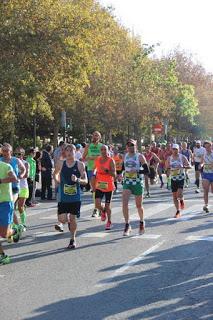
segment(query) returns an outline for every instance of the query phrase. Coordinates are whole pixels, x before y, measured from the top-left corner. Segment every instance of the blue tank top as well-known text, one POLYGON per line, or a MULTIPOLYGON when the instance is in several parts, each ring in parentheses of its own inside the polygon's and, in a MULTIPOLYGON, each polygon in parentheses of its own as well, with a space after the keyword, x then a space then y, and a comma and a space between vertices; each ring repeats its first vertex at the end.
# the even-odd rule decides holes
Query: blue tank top
MULTIPOLYGON (((17 177, 19 176, 19 172, 18 159, 16 157, 12 157, 9 163, 12 167, 14 172, 17 177)), ((20 182, 12 182, 12 188, 13 194, 16 193, 18 193, 20 189, 20 182)), ((5 159, 2 157, 1 156, 0 161, 7 163, 7 162, 3 160, 5 159)))
POLYGON ((74 183, 71 179, 71 176, 74 175, 78 178, 80 178, 80 172, 78 168, 78 161, 75 162, 74 166, 69 168, 66 163, 66 160, 64 160, 60 175, 59 196, 58 201, 68 203, 77 202, 81 201, 80 185, 78 183, 74 183))
POLYGON ((190 153, 188 149, 184 150, 181 150, 181 154, 185 156, 188 160, 189 162, 190 158, 190 153))

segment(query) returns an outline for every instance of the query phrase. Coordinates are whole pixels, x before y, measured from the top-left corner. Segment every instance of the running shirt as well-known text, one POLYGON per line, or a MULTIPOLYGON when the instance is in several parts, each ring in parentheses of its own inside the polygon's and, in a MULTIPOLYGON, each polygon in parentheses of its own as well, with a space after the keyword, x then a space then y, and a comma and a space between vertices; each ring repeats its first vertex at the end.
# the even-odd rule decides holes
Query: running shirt
MULTIPOLYGON (((96 157, 100 156, 101 152, 101 148, 102 144, 101 143, 95 144, 91 143, 89 146, 87 156, 90 157, 96 157)), ((94 170, 95 163, 95 159, 93 160, 88 160, 87 163, 87 167, 89 171, 94 170)))
POLYGON ((80 172, 78 168, 78 161, 75 161, 74 165, 72 167, 68 167, 65 160, 63 163, 62 168, 60 174, 60 182, 58 192, 58 202, 70 203, 77 202, 81 202, 80 186, 79 184, 74 182, 71 180, 71 176, 74 175, 78 178, 80 178, 80 172))
MULTIPOLYGON (((9 202, 13 201, 12 190, 12 183, 1 183, 0 186, 0 203, 5 202, 9 202)), ((0 179, 4 179, 8 177, 8 173, 12 171, 13 173, 13 168, 9 164, 2 162, 0 162, 0 179)))
MULTIPOLYGON (((19 174, 19 170, 18 159, 15 157, 11 157, 11 159, 9 163, 11 166, 13 170, 13 171, 18 178, 19 174)), ((12 189, 14 194, 18 193, 20 189, 20 182, 13 182, 12 185, 12 189)), ((6 163, 3 157, 1 157, 0 160, 1 161, 5 162, 6 163)))
POLYGON ((184 170, 183 157, 185 157, 181 154, 179 154, 177 159, 174 159, 173 156, 170 156, 168 160, 169 163, 171 179, 174 181, 179 181, 184 179, 185 177, 184 170))
POLYGON ((202 156, 204 156, 204 155, 206 151, 207 150, 203 147, 197 148, 195 147, 193 151, 194 155, 194 161, 198 163, 202 162, 201 161, 202 156))
POLYGON ((115 190, 114 179, 109 173, 106 173, 103 169, 102 171, 102 167, 105 169, 110 170, 110 165, 112 161, 113 161, 111 157, 107 157, 107 161, 103 163, 101 163, 101 161, 102 157, 100 156, 95 160, 96 178, 96 189, 100 190, 103 192, 111 192, 115 190))
POLYGON ((139 174, 140 168, 141 168, 141 164, 139 160, 139 153, 135 153, 135 154, 131 156, 128 154, 125 155, 124 162, 124 167, 125 171, 124 176, 124 183, 128 185, 132 185, 143 184, 143 179, 141 174, 139 174))
MULTIPOLYGON (((20 189, 28 189, 28 185, 27 178, 22 178, 24 179, 20 179, 20 189)), ((22 161, 25 166, 27 162, 28 161, 22 160, 20 161, 22 161)))
POLYGON ((189 149, 183 149, 179 152, 186 157, 189 162, 190 160, 191 154, 189 149))
POLYGON ((204 161, 203 172, 205 173, 209 173, 213 174, 213 151, 210 153, 205 152, 204 157, 204 161))
POLYGON ((144 153, 144 156, 146 160, 148 165, 150 166, 154 166, 156 162, 154 158, 154 155, 152 151, 151 151, 147 153, 144 153))
POLYGON ((121 155, 117 154, 118 155, 115 155, 112 157, 115 162, 116 170, 117 171, 122 171, 123 159, 121 155))

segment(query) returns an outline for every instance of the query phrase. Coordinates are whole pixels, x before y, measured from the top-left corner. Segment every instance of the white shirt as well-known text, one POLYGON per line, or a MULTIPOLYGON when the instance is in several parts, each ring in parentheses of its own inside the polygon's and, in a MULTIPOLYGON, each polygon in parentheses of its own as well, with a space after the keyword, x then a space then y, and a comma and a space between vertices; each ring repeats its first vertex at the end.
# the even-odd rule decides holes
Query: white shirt
POLYGON ((204 156, 206 149, 203 147, 197 148, 195 147, 193 151, 194 151, 194 161, 200 163, 201 161, 202 156, 204 156))

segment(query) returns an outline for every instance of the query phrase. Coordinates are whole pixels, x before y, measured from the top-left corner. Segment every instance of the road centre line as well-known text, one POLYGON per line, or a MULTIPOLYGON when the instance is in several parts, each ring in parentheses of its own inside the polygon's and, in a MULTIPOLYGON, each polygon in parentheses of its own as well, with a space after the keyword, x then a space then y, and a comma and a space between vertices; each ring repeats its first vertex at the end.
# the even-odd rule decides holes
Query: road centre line
POLYGON ((156 250, 165 243, 165 240, 163 240, 150 248, 133 259, 129 261, 121 267, 116 270, 113 274, 105 279, 100 281, 99 284, 96 285, 96 287, 100 287, 111 284, 112 280, 116 277, 120 275, 126 271, 140 261, 145 257, 156 250))

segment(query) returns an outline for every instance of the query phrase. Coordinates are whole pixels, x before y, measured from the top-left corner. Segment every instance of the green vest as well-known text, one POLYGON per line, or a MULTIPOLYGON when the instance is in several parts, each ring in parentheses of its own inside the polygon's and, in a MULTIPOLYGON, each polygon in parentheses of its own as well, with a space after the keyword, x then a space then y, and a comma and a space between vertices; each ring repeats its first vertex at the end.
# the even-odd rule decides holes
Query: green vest
MULTIPOLYGON (((0 186, 0 203, 5 202, 9 202, 13 201, 12 190, 12 183, 1 183, 0 186)), ((0 179, 4 179, 8 177, 8 174, 11 170, 13 173, 13 168, 9 164, 2 162, 0 162, 0 179)))
MULTIPOLYGON (((89 145, 88 152, 87 156, 89 157, 93 156, 97 158, 101 153, 101 149, 102 143, 94 144, 92 143, 89 145)), ((95 160, 88 160, 88 162, 87 166, 89 171, 94 170, 94 164, 95 160)))

